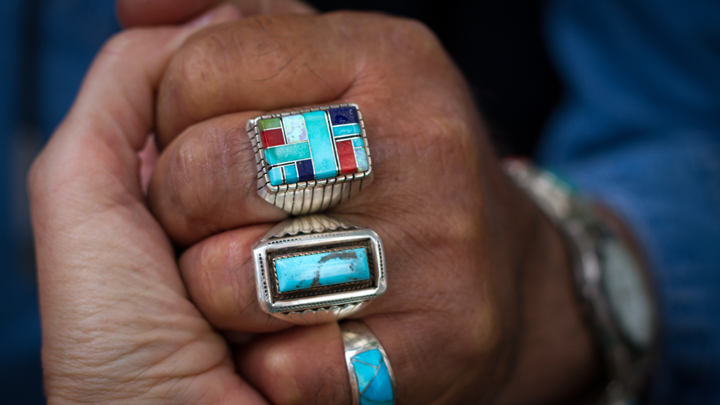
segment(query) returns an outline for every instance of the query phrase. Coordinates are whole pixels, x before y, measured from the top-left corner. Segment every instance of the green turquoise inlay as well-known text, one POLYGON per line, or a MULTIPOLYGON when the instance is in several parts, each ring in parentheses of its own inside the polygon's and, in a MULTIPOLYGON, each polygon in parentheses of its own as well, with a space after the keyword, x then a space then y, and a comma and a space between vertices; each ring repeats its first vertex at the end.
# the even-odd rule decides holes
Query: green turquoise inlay
POLYGON ((276 118, 270 118, 272 119, 267 119, 259 121, 259 125, 260 131, 266 130, 267 129, 280 128, 281 126, 280 119, 276 118))
POLYGON ((380 352, 377 348, 358 354, 351 359, 358 384, 361 405, 394 405, 394 396, 389 372, 380 352))
POLYGON ((297 291, 322 286, 334 285, 371 279, 366 248, 351 249, 286 257, 275 260, 275 268, 277 276, 278 289, 282 293, 297 291))
POLYGON ((268 163, 272 166, 311 158, 308 143, 302 142, 304 143, 298 143, 278 146, 265 149, 265 157, 268 163))

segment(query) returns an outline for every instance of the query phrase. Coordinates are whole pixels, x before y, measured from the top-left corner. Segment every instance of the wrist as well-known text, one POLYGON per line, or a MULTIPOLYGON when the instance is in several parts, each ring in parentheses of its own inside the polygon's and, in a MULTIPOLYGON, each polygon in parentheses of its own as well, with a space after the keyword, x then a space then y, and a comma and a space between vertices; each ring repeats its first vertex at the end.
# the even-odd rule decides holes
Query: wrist
POLYGON ((575 403, 602 385, 602 362, 600 353, 585 319, 575 293, 571 256, 564 237, 558 230, 524 193, 517 189, 517 199, 524 201, 522 205, 527 219, 527 250, 519 276, 520 312, 520 328, 517 334, 517 345, 515 364, 505 388, 497 399, 496 404, 563 403, 575 403))

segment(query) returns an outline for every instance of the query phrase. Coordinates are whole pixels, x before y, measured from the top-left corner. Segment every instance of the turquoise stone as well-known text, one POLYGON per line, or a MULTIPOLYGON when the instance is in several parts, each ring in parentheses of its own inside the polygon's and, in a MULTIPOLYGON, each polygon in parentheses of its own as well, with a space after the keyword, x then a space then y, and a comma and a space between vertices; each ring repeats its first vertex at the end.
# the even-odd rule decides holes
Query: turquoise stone
POLYGON ((297 169, 295 164, 290 164, 292 165, 284 166, 285 180, 287 184, 291 184, 299 182, 298 181, 298 174, 297 169))
POLYGON ((272 168, 269 172, 269 176, 271 185, 276 186, 280 186, 283 182, 283 180, 282 171, 280 167, 274 167, 276 168, 272 168))
POLYGON ((394 405, 394 396, 389 372, 380 352, 377 348, 358 354, 351 359, 358 384, 361 405, 394 405))
POLYGON ((361 393, 361 398, 380 403, 392 402, 394 398, 393 393, 392 386, 388 370, 386 364, 383 362, 380 366, 372 382, 367 387, 363 393, 361 393))
POLYGON ((309 141, 312 152, 315 179, 325 179, 337 176, 337 172, 336 159, 326 113, 323 111, 316 111, 303 114, 305 121, 309 141))
POLYGON ((353 364, 360 392, 363 392, 369 384, 374 378, 377 371, 377 367, 371 366, 364 363, 353 361, 353 364))
POLYGON ((309 254, 281 258, 275 260, 278 288, 281 293, 297 291, 322 286, 334 285, 370 279, 369 263, 365 247, 338 251, 309 254))
POLYGON ((363 139, 359 137, 357 138, 352 138, 353 146, 355 148, 364 148, 364 146, 363 139))
POLYGON ((332 128, 334 137, 354 135, 361 134, 361 127, 357 124, 347 124, 349 125, 333 126, 332 128))
POLYGON ((376 349, 374 350, 370 350, 359 354, 353 357, 353 361, 359 361, 364 363, 375 367, 379 366, 382 361, 383 361, 381 352, 376 349))
POLYGON ((272 166, 311 158, 310 151, 308 143, 304 142, 302 143, 288 144, 265 149, 265 157, 267 162, 272 166))

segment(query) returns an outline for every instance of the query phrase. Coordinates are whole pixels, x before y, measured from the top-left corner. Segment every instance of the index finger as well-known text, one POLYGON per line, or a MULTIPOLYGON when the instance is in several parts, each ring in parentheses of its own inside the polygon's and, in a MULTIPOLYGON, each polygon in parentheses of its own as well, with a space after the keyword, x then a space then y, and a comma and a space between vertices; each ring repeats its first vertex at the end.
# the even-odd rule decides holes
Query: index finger
POLYGON ((433 35, 419 23, 409 23, 405 20, 376 14, 344 12, 309 16, 258 16, 225 26, 216 27, 190 39, 174 58, 160 87, 157 111, 157 130, 159 146, 163 147, 189 126, 219 115, 252 110, 267 111, 339 102, 352 102, 362 105, 396 102, 398 97, 415 100, 417 91, 432 95, 433 87, 453 77, 460 79, 433 35), (418 70, 418 60, 423 62, 424 83, 419 83, 405 73, 418 70), (441 76, 442 80, 429 80, 441 76))
MULTIPOLYGON (((123 26, 127 28, 131 27, 173 24, 184 22, 224 1, 224 0, 118 0, 116 5, 118 17, 123 26)), ((231 3, 236 5, 244 17, 260 14, 277 14, 281 13, 298 14, 307 14, 316 12, 312 7, 299 0, 236 0, 231 3)))

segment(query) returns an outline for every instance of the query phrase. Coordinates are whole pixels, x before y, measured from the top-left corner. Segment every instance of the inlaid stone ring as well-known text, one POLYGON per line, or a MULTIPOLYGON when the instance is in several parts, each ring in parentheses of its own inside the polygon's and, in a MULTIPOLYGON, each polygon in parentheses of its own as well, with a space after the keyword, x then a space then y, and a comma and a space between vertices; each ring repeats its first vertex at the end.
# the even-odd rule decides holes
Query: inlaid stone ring
POLYGON ((395 401, 394 387, 395 383, 394 375, 388 358, 382 346, 370 329, 364 323, 356 321, 348 321, 340 324, 342 333, 346 364, 348 368, 348 372, 352 394, 352 405, 393 405, 395 401))
POLYGON ((262 116, 249 120, 247 130, 256 156, 258 175, 258 192, 263 199, 293 215, 301 215, 321 211, 355 195, 372 181, 372 166, 362 114, 356 104, 336 105, 262 116))
POLYGON ((369 301, 383 294, 386 289, 385 265, 381 240, 375 232, 333 217, 322 215, 311 215, 290 219, 280 223, 268 232, 253 248, 256 276, 258 299, 262 310, 279 318, 298 324, 314 324, 334 321, 357 312, 369 301))

